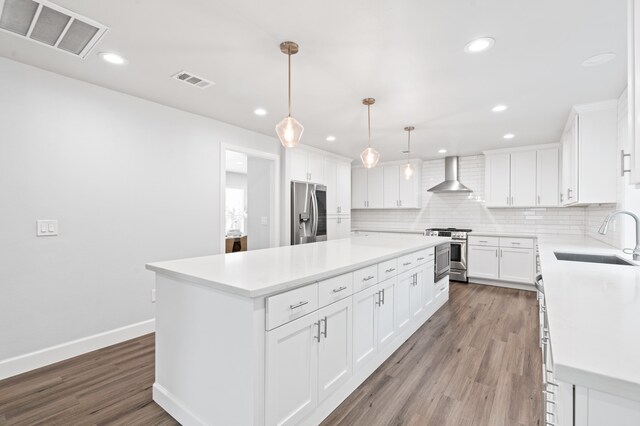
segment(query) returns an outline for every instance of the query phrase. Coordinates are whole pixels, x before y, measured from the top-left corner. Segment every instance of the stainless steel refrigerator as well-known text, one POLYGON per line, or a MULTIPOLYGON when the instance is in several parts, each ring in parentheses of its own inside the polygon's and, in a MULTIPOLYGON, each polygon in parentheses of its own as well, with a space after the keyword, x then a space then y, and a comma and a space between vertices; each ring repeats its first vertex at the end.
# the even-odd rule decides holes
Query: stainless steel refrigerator
POLYGON ((291 181, 291 244, 295 245, 327 240, 326 201, 326 186, 318 184, 291 181))

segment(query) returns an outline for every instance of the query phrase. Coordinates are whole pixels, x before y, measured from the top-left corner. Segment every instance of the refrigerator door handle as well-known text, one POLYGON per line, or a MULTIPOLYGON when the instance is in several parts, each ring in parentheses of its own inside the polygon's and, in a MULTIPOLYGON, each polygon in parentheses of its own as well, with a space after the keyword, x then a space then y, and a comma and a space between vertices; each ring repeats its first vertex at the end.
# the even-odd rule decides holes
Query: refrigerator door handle
POLYGON ((311 230, 312 236, 316 237, 317 235, 318 221, 318 216, 319 212, 318 209, 318 205, 315 187, 311 190, 311 197, 313 212, 311 216, 312 218, 312 228, 311 230))

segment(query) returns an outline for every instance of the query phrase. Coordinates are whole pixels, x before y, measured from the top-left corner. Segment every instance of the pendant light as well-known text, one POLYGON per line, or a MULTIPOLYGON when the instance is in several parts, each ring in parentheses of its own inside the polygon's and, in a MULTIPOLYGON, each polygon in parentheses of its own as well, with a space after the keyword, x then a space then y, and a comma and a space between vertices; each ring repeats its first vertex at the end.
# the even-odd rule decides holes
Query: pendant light
POLYGON ((295 42, 287 41, 280 44, 280 51, 288 56, 288 116, 283 119, 275 128, 277 134, 281 143, 285 147, 290 148, 295 147, 299 144, 304 128, 296 119, 291 116, 291 56, 299 52, 299 46, 295 42))
POLYGON ((407 131, 408 135, 407 161, 406 165, 403 166, 402 169, 405 180, 410 180, 413 176, 415 172, 414 166, 410 164, 411 142, 411 132, 415 129, 412 125, 404 128, 405 131, 407 131))
POLYGON ((372 168, 376 166, 380 158, 380 154, 376 150, 371 147, 371 121, 370 108, 375 102, 375 98, 366 98, 361 102, 367 106, 368 112, 368 148, 363 151, 360 156, 364 166, 367 168, 372 168))

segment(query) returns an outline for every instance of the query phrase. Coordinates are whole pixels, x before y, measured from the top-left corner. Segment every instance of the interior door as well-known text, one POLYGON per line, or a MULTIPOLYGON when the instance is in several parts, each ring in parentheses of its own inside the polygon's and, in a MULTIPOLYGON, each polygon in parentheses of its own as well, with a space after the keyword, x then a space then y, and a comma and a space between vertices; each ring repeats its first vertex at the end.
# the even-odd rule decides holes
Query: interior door
POLYGON ((559 151, 556 147, 537 151, 536 183, 537 195, 537 206, 553 207, 559 205, 559 151))
POLYGON ((371 359, 377 352, 378 318, 378 286, 373 286, 353 295, 353 366, 354 372, 357 371, 371 359))
POLYGON ((399 207, 399 169, 397 165, 388 165, 383 167, 383 204, 384 208, 395 208, 399 207))
POLYGON ((371 169, 367 169, 368 175, 368 184, 367 188, 368 200, 368 208, 383 208, 384 175, 384 171, 383 167, 376 167, 371 169))
POLYGON ((486 199, 486 205, 492 207, 506 207, 510 205, 510 154, 488 155, 485 159, 486 164, 485 177, 486 199))
POLYGON ((397 282, 397 277, 393 277, 376 285, 381 292, 381 300, 378 309, 378 348, 382 348, 391 342, 396 335, 395 318, 395 286, 397 282))
POLYGON ((414 280, 414 275, 413 277, 414 269, 401 274, 397 277, 397 281, 395 293, 395 324, 396 328, 399 332, 405 329, 411 318, 411 304, 410 295, 414 280))
POLYGON ((347 298, 321 309, 318 314, 321 325, 321 339, 319 343, 318 367, 319 387, 319 402, 323 401, 338 388, 350 378, 352 371, 352 303, 351 298, 347 298))
POLYGON ((344 162, 337 162, 337 201, 340 214, 344 214, 349 215, 351 208, 351 167, 350 163, 344 162))
POLYGON ((318 378, 318 314, 310 314, 267 332, 266 363, 266 425, 295 425, 315 408, 317 404, 318 378))
POLYGON ((527 151, 523 152, 515 152, 511 154, 511 163, 510 167, 511 183, 510 191, 511 195, 511 206, 522 207, 531 207, 536 205, 536 169, 537 165, 536 156, 536 151, 527 151))
POLYGON ((367 208, 368 194, 367 169, 358 167, 351 170, 351 207, 358 209, 367 208))

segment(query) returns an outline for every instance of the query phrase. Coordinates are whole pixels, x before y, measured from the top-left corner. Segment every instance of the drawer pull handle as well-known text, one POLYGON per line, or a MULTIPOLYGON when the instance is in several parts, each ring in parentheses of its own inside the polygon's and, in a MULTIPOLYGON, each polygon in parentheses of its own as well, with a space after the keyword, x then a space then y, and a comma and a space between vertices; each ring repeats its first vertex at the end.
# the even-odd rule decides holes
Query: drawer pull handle
POLYGON ((412 264, 412 262, 406 262, 408 263, 403 263, 403 266, 408 266, 412 264))
POLYGON ((368 276, 364 278, 363 277, 363 281, 368 281, 374 278, 374 276, 368 276))
POLYGON ((341 287, 334 289, 333 288, 333 293, 338 293, 342 291, 347 289, 347 286, 341 286, 341 287))
POLYGON ((486 240, 479 240, 480 243, 488 243, 488 241, 486 240))
POLYGON ((320 320, 320 322, 324 321, 324 330, 321 334, 323 335, 326 340, 327 336, 327 316, 324 317, 324 318, 320 320))
POLYGON ((290 309, 292 310, 303 306, 308 304, 310 302, 306 301, 302 301, 296 304, 290 305, 290 309))
POLYGON ((388 268, 390 269, 386 269, 385 272, 388 273, 395 271, 395 268, 388 268))
POLYGON ((425 259, 424 257, 421 257, 416 260, 421 261, 425 259))
POLYGON ((511 244, 515 245, 519 245, 522 243, 518 242, 511 242, 511 244))

